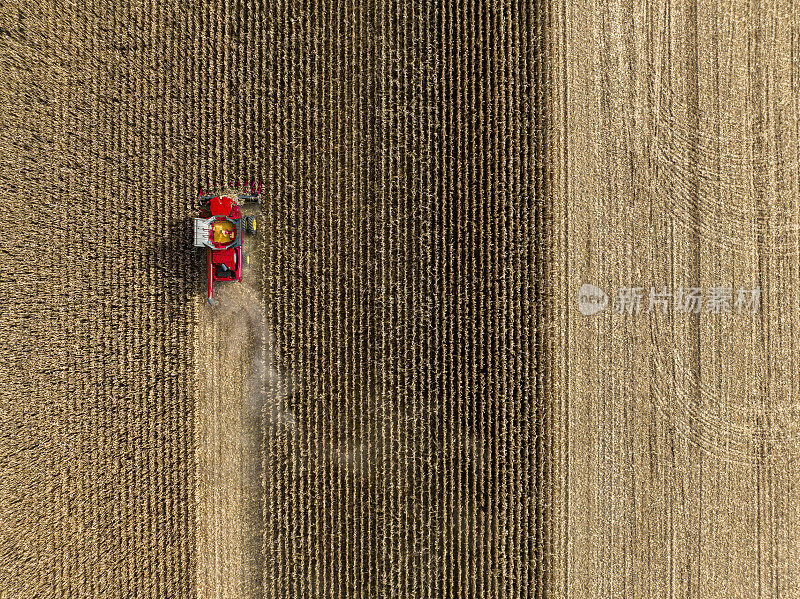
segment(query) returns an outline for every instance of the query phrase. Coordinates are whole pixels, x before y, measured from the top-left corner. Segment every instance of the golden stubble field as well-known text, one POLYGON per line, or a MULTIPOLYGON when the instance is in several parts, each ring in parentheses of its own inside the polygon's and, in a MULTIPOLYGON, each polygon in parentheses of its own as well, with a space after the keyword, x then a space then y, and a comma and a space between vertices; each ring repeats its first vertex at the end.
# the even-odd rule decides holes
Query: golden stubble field
POLYGON ((548 105, 547 190, 553 216, 545 246, 551 248, 552 324, 547 350, 552 378, 546 386, 553 510, 549 515, 548 568, 553 597, 794 597, 798 595, 798 394, 796 328, 798 317, 798 168, 797 7, 789 2, 691 2, 599 3, 578 1, 547 5, 548 105), (627 287, 641 286, 645 297, 640 315, 613 314, 611 308, 589 317, 579 313, 575 297, 582 283, 594 283, 612 295, 627 287), (761 308, 756 314, 708 311, 706 300, 719 287, 761 289, 761 308), (674 309, 680 288, 699 287, 705 299, 701 314, 674 309), (647 312, 650 287, 673 294, 667 308, 647 312))

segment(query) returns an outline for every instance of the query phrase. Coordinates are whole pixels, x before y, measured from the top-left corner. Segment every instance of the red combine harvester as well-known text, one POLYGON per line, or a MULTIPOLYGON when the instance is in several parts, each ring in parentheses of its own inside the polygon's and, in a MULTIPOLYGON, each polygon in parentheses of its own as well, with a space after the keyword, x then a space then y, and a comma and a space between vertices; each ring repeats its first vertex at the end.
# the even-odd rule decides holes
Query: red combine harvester
MULTIPOLYGON (((244 233, 255 234, 257 223, 255 216, 243 216, 238 203, 228 196, 205 196, 200 198, 202 203, 199 218, 194 218, 194 247, 207 247, 208 304, 214 306, 213 287, 214 281, 241 281, 242 269, 248 262, 247 255, 243 253, 243 243, 244 233)), ((243 203, 248 202, 262 203, 259 195, 239 195, 238 200, 243 203)))

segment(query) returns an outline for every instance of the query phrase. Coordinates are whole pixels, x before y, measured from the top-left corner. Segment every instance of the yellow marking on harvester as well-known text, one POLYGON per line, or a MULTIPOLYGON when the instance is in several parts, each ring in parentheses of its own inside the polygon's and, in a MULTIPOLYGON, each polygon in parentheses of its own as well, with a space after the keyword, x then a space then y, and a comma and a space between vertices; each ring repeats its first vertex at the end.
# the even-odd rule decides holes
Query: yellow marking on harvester
POLYGON ((226 220, 220 220, 214 222, 212 226, 213 228, 213 238, 215 243, 229 243, 235 238, 235 228, 233 224, 226 220))

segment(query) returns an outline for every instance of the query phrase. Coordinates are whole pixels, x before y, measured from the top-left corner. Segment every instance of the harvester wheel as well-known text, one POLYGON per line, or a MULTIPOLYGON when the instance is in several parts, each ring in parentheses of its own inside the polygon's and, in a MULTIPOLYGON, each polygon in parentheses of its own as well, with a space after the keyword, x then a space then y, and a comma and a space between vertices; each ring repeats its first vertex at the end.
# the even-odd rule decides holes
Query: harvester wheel
POLYGON ((247 218, 246 225, 246 229, 249 234, 255 234, 257 229, 257 222, 255 216, 251 216, 247 218))

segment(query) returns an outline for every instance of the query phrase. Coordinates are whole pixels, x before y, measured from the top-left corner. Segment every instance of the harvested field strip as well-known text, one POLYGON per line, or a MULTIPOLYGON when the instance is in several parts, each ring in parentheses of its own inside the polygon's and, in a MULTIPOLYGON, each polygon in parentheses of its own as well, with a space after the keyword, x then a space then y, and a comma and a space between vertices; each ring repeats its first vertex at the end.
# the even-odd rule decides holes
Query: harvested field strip
POLYGON ((543 5, 549 25, 544 43, 548 64, 546 196, 552 222, 544 230, 552 259, 546 263, 552 284, 546 368, 552 375, 542 396, 549 407, 547 433, 551 509, 547 516, 550 589, 558 597, 797 597, 800 586, 798 567, 798 416, 797 339, 800 226, 798 169, 797 4, 779 1, 759 5, 737 0, 709 3, 657 1, 631 4, 571 0, 543 5), (606 310, 589 316, 579 312, 575 296, 584 282, 600 286, 611 300, 606 310), (760 308, 755 313, 734 308, 740 289, 760 291, 760 308), (616 313, 631 290, 642 295, 641 312, 616 313), (681 300, 691 289, 703 299, 697 309, 681 300))

